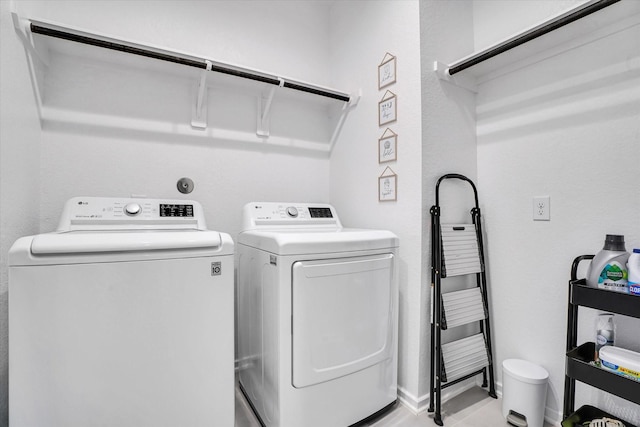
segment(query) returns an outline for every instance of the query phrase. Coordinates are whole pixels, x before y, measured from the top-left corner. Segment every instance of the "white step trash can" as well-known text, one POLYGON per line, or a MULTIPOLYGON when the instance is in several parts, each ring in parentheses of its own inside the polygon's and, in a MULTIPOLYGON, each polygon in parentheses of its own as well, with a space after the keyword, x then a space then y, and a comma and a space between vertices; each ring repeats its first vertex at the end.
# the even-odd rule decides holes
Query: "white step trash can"
POLYGON ((543 427, 549 374, 544 368, 529 361, 517 359, 508 359, 503 361, 502 413, 509 423, 516 426, 543 427))

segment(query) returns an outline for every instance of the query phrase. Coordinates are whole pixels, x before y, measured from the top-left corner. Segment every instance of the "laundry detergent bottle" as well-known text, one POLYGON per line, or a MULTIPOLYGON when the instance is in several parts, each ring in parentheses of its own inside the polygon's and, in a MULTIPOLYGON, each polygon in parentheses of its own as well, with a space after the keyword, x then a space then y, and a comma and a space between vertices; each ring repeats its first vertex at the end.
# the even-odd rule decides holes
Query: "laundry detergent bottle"
POLYGON ((640 248, 634 248, 633 251, 628 260, 628 279, 629 293, 636 295, 640 295, 640 248))
POLYGON ((630 254, 626 251, 625 246, 624 236, 620 235, 606 235, 604 247, 593 259, 588 269, 586 278, 588 286, 620 292, 629 293, 629 290, 627 281, 628 277, 627 262, 630 254))

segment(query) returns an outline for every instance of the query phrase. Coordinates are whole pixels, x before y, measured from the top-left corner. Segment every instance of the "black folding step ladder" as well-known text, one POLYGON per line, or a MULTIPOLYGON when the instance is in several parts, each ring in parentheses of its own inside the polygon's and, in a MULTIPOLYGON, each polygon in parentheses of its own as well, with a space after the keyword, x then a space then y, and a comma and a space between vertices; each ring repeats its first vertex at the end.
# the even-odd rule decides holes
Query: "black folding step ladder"
POLYGON ((435 205, 430 209, 432 241, 431 252, 431 354, 430 377, 430 396, 428 412, 435 412, 434 422, 439 426, 443 425, 441 414, 441 395, 443 389, 481 374, 483 375, 482 387, 489 387, 488 395, 496 399, 491 341, 490 327, 480 211, 476 187, 471 180, 461 174, 447 174, 437 180, 435 195, 435 205), (440 224, 441 215, 439 189, 441 182, 448 179, 457 179, 467 182, 473 189, 475 205, 471 210, 471 224, 440 224), (442 292, 442 279, 452 277, 472 274, 476 275, 476 287, 457 291, 442 292), (473 323, 479 325, 480 332, 445 344, 441 343, 441 331, 473 323))

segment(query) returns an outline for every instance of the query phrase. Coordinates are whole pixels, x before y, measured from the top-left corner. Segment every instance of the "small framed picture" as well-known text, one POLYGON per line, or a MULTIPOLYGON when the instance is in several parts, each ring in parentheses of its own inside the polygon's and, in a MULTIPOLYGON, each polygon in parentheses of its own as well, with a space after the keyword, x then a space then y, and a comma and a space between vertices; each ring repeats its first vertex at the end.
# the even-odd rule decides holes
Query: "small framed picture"
POLYGON ((379 200, 380 202, 387 201, 397 201, 397 175, 388 166, 383 172, 381 176, 378 177, 378 184, 379 200))
POLYGON ((380 126, 397 121, 397 96, 391 91, 387 90, 382 99, 379 103, 379 126, 380 126))
POLYGON ((397 160, 397 134, 390 129, 388 127, 378 141, 379 163, 384 163, 393 161, 397 160))
POLYGON ((391 54, 387 52, 378 68, 378 83, 379 89, 381 89, 392 84, 396 82, 396 57, 391 54))

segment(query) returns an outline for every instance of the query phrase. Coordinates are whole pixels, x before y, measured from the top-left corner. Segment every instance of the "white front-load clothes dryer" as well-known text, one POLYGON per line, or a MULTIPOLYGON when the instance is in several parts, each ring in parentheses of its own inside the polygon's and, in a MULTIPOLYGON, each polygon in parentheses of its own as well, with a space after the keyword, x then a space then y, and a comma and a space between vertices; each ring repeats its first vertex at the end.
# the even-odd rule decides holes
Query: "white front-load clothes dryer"
POLYGON ((12 427, 73 427, 116 426, 121 427, 234 426, 234 267, 233 242, 228 234, 207 230, 201 205, 194 201, 81 197, 69 200, 65 206, 57 232, 22 238, 16 241, 9 253, 9 422, 12 427))
POLYGON ((398 275, 396 261, 399 238, 389 231, 343 228, 334 208, 326 204, 290 203, 250 203, 244 207, 243 230, 238 236, 238 341, 239 379, 242 390, 264 426, 271 427, 344 427, 356 424, 393 405, 397 398, 397 355, 398 275))

